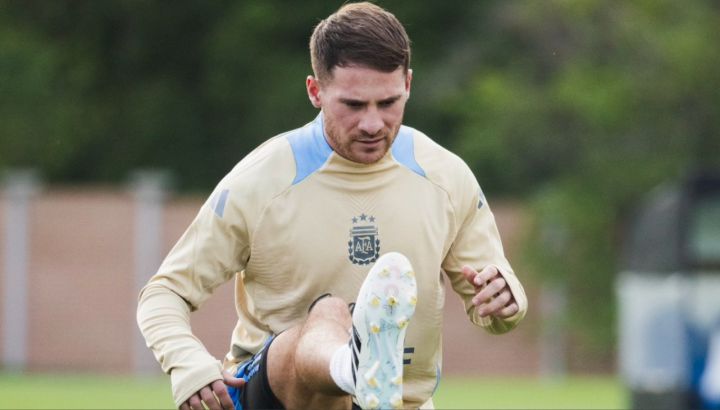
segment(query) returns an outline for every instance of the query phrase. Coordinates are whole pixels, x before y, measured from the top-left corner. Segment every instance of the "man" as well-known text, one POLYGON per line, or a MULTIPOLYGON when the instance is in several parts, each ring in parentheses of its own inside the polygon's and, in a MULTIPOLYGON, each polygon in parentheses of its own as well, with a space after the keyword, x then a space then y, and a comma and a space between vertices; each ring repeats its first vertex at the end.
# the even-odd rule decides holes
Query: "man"
POLYGON ((464 162, 416 130, 401 125, 412 79, 409 39, 403 27, 392 14, 371 3, 348 4, 317 25, 309 43, 314 74, 305 80, 309 99, 321 112, 312 123, 271 139, 249 154, 224 178, 139 297, 138 322, 150 348, 171 377, 175 401, 180 409, 223 408, 343 408, 432 407, 431 398, 440 376, 442 315, 445 277, 463 299, 470 321, 496 334, 511 330, 524 316, 528 305, 524 292, 505 257, 493 217, 477 182, 464 162), (192 334, 189 324, 189 312, 199 307, 218 285, 236 279, 236 309, 239 317, 223 367, 192 334))

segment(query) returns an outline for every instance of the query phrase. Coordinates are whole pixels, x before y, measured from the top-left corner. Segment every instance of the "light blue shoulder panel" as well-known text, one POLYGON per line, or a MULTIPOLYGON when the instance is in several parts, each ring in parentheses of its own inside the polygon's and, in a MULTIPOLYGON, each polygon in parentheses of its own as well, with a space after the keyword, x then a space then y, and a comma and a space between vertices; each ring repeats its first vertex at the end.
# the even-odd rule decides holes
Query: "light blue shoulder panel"
POLYGON ((325 139, 322 118, 322 114, 319 114, 314 121, 301 128, 288 133, 287 138, 291 146, 296 164, 296 175, 292 183, 294 185, 302 181, 320 168, 327 160, 333 151, 325 139))
POLYGON ((393 156, 399 163, 408 168, 417 174, 423 177, 426 177, 426 173, 418 163, 416 160, 414 150, 414 142, 413 135, 414 131, 412 128, 405 126, 401 126, 397 136, 393 143, 391 151, 393 156))

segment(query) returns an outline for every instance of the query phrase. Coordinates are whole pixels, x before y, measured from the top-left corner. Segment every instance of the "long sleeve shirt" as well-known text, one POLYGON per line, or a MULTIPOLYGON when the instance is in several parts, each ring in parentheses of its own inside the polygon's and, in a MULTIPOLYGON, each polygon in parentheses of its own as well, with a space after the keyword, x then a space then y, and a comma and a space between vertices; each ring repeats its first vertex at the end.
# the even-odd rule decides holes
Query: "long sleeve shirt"
POLYGON ((446 282, 462 298, 470 321, 494 334, 510 330, 526 315, 527 297, 504 254, 494 217, 480 187, 469 167, 458 157, 413 128, 402 126, 388 153, 375 164, 359 164, 339 156, 326 142, 322 112, 314 121, 301 128, 271 138, 244 158, 219 184, 140 295, 137 322, 162 368, 171 375, 174 398, 178 405, 207 384, 221 378, 221 367, 229 368, 261 349, 268 337, 303 322, 311 301, 327 292, 352 302, 373 262, 384 252, 395 251, 408 256, 416 273, 418 294, 416 312, 405 334, 404 401, 409 406, 420 406, 431 398, 440 376, 442 351, 441 331, 446 282), (223 363, 211 356, 190 329, 189 312, 201 307, 219 285, 235 279, 238 322, 232 333, 231 348, 223 363), (506 320, 479 316, 471 300, 476 292, 460 272, 464 264, 479 270, 491 264, 499 269, 519 306, 519 312, 506 320))

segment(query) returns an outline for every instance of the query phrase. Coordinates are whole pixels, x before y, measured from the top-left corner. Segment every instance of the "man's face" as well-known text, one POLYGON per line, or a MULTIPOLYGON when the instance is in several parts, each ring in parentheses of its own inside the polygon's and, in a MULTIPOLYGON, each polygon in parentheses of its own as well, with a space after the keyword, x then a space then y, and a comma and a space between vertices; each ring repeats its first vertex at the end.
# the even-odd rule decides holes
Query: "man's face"
POLYGON ((325 132, 330 146, 341 156, 352 161, 365 164, 371 164, 381 159, 390 148, 401 125, 405 106, 409 95, 412 72, 408 71, 406 76, 401 67, 390 73, 381 72, 374 69, 356 66, 335 67, 332 72, 332 77, 321 83, 310 75, 306 83, 309 97, 314 106, 323 110, 325 132))

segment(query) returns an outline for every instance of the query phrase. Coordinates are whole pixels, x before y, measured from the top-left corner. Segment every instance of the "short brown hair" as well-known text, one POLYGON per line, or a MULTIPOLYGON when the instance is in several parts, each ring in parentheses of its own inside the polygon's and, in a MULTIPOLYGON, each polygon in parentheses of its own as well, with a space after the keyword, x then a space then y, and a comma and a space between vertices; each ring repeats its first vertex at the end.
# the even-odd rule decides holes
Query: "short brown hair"
POLYGON ((310 48, 312 68, 317 78, 322 81, 331 78, 333 68, 337 66, 343 67, 355 65, 371 68, 384 72, 391 72, 400 67, 407 73, 410 61, 410 41, 404 28, 394 15, 378 6, 368 2, 346 4, 336 12, 320 22, 315 28, 310 40, 310 48))

